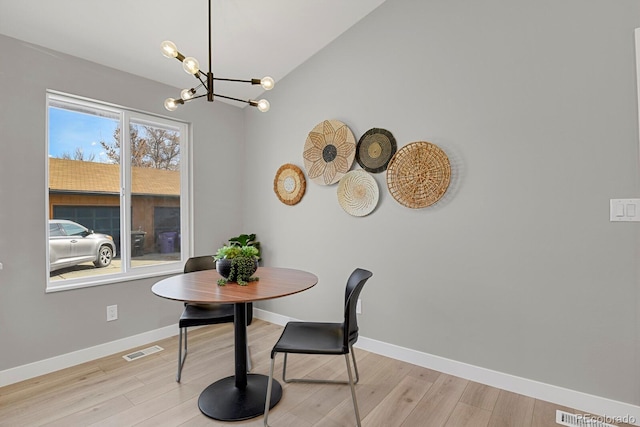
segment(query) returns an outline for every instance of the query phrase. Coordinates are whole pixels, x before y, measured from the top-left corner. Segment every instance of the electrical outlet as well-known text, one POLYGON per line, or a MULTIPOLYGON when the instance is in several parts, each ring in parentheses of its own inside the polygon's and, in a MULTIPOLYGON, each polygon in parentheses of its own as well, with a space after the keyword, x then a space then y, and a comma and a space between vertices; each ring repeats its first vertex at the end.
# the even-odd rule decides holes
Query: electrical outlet
POLYGON ((360 297, 357 301, 356 308, 356 314, 362 314, 362 305, 360 297))
POLYGON ((111 321, 119 319, 118 318, 118 312, 117 305, 106 306, 107 314, 107 321, 111 321))

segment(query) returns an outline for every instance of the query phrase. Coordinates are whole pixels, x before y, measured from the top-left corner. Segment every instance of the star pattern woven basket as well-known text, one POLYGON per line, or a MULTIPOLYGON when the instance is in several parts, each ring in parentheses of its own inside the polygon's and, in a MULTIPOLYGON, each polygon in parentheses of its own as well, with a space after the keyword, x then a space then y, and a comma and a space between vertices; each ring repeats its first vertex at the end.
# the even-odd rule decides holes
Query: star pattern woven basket
POLYGON ((314 182, 321 185, 331 185, 337 183, 350 169, 354 161, 356 144, 354 135, 347 125, 337 120, 325 120, 314 127, 309 133, 304 146, 303 158, 308 177, 314 182))

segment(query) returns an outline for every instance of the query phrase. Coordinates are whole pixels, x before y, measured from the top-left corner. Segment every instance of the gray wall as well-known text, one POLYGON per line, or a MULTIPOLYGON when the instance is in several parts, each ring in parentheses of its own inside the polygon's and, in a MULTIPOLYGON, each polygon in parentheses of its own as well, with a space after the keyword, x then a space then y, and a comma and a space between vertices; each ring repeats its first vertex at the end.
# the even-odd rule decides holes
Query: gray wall
MULTIPOLYGON (((178 91, 173 88, 5 37, 0 35, 0 50, 4 58, 0 63, 0 92, 4 100, 0 105, 0 259, 4 266, 0 273, 0 370, 3 370, 141 333, 177 322, 181 303, 162 300, 149 291, 156 279, 141 280, 77 290, 45 294, 46 274, 44 261, 46 242, 45 215, 45 165, 46 159, 45 90, 52 89, 168 116, 162 101, 178 91), (119 310, 119 321, 107 323, 105 306, 117 303, 119 310)), ((235 174, 235 167, 244 152, 243 117, 240 109, 220 103, 189 105, 170 115, 193 123, 193 168, 198 171, 194 178, 195 254, 212 253, 228 237, 240 231, 241 217, 237 195, 243 182, 225 179, 225 185, 216 185, 216 181, 235 174)), ((183 73, 177 65, 176 72, 183 73)))
MULTIPOLYGON (((272 111, 261 116, 220 104, 181 109, 173 115, 194 123, 195 253, 211 253, 225 238, 240 231, 257 232, 264 247, 265 264, 310 269, 320 277, 319 285, 303 294, 260 304, 261 308, 298 318, 337 319, 343 282, 355 265, 371 269, 375 275, 363 292, 362 334, 367 337, 491 369, 639 405, 637 261, 639 244, 637 225, 608 222, 608 199, 640 196, 633 28, 640 27, 640 4, 635 0, 539 0, 431 1, 389 0, 340 38, 282 80, 269 95, 272 111), (289 161, 302 166, 302 149, 307 133, 321 120, 334 118, 346 122, 358 137, 372 126, 392 130, 400 146, 422 139, 441 145, 452 161, 454 176, 449 193, 439 205, 416 211, 401 207, 387 194, 384 174, 374 175, 381 189, 380 205, 371 216, 351 218, 336 204, 336 186, 322 187, 310 182, 301 204, 291 208, 280 203, 272 191, 273 176, 280 165, 289 161), (238 181, 232 165, 245 158, 246 166, 238 181)), ((160 105, 172 88, 0 36, 0 68, 0 260, 5 266, 0 272, 0 371, 175 323, 180 304, 164 301, 150 294, 152 279, 45 295, 44 229, 45 89, 49 88, 166 115, 160 105), (105 323, 105 305, 119 304, 119 321, 105 323)))
POLYGON ((640 3, 636 0, 482 0, 388 0, 366 18, 282 80, 269 96, 272 108, 268 115, 246 115, 248 183, 243 204, 256 207, 245 211, 243 226, 261 237, 266 264, 306 268, 320 276, 318 287, 299 295, 258 304, 261 308, 296 318, 339 319, 341 291, 348 275, 357 265, 375 272, 362 294, 361 335, 485 368, 639 405, 638 341, 638 224, 609 222, 609 198, 640 197, 637 96, 635 78, 634 28, 640 27, 640 3), (336 185, 326 188, 309 181, 305 197, 293 208, 280 203, 271 188, 277 167, 289 161, 303 167, 302 153, 307 133, 324 119, 337 119, 349 124, 357 139, 372 126, 390 129, 401 146, 420 139, 436 143, 449 154, 455 176, 445 200, 422 211, 403 208, 388 193, 384 174, 374 175, 381 191, 379 206, 369 217, 356 218, 344 213, 336 201, 336 185))

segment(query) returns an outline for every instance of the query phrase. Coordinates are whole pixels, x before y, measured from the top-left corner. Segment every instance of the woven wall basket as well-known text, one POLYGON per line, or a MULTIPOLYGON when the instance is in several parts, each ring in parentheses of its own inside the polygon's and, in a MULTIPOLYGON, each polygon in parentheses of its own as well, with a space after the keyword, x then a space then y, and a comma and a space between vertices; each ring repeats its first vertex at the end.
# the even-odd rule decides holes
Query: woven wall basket
POLYGON ((306 190, 306 180, 301 169, 295 165, 291 164, 283 164, 278 170, 275 175, 273 185, 274 191, 281 202, 288 205, 294 205, 300 202, 306 190))
POLYGON ((382 172, 387 169, 388 163, 397 150, 396 140, 388 130, 379 128, 372 128, 363 134, 358 143, 356 149, 356 160, 361 167, 368 172, 373 173, 377 173, 382 172))
POLYGON ((375 180, 370 174, 363 170, 353 170, 343 176, 338 185, 337 193, 338 201, 344 211, 353 216, 361 217, 369 214, 376 208, 379 198, 379 189, 375 180))
POLYGON ((304 146, 303 158, 308 177, 314 182, 321 185, 330 185, 338 182, 351 167, 354 161, 356 145, 354 135, 347 125, 337 120, 325 120, 314 127, 309 133, 304 146))
POLYGON ((396 201, 406 207, 415 209, 427 207, 438 201, 446 192, 450 182, 451 172, 450 162, 444 151, 434 144, 428 142, 421 141, 408 144, 397 151, 389 163, 387 170, 387 185, 390 193, 396 201))

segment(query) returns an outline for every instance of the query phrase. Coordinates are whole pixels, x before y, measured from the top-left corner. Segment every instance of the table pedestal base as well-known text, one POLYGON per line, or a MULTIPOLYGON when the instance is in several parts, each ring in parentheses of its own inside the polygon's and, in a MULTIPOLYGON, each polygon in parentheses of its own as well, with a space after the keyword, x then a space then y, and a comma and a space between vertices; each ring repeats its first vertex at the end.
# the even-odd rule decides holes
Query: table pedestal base
MULTIPOLYGON (((198 403, 199 408, 203 414, 211 418, 222 421, 236 421, 250 419, 264 414, 268 380, 268 376, 256 374, 247 374, 247 387, 243 389, 236 387, 236 377, 232 376, 219 380, 209 386, 201 393, 198 403)), ((282 395, 282 387, 274 378, 272 386, 270 409, 278 403, 282 395)))

